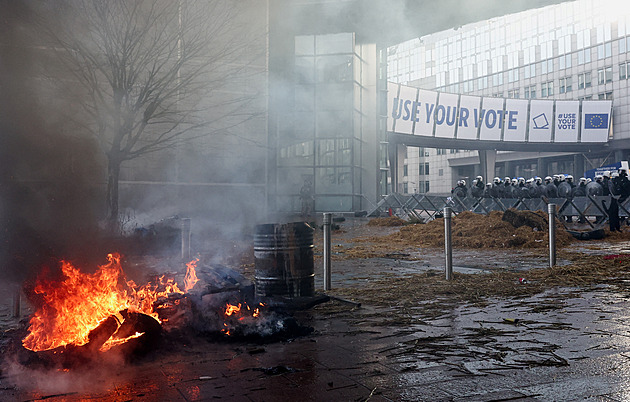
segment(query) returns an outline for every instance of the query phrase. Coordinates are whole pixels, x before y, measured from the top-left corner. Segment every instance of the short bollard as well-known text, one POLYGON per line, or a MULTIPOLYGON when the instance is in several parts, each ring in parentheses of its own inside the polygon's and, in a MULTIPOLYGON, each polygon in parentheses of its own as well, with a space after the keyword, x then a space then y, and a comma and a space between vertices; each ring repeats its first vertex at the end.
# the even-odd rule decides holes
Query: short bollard
POLYGON ((548 204, 549 226, 549 266, 552 267, 556 265, 556 250, 555 243, 556 237, 555 228, 555 224, 556 204, 551 203, 548 204))
POLYGON ((323 267, 323 285, 325 291, 331 289, 331 231, 332 213, 323 213, 323 240, 324 244, 323 267))
POLYGON ((445 269, 446 273, 446 280, 452 280, 453 276, 452 258, 451 235, 451 219, 452 211, 451 207, 445 207, 444 210, 445 237, 445 249, 446 265, 445 269))

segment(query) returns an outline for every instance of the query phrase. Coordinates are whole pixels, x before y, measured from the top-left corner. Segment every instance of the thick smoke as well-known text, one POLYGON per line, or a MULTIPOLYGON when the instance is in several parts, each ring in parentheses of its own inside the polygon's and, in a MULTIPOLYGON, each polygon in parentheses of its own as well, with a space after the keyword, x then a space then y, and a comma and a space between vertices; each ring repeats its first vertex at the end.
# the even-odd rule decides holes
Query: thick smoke
POLYGON ((0 201, 2 275, 4 279, 22 281, 36 267, 82 243, 92 230, 97 218, 95 204, 98 198, 99 174, 98 153, 93 142, 78 133, 69 132, 57 110, 64 107, 55 95, 47 92, 47 83, 42 64, 45 60, 41 54, 41 40, 33 29, 34 19, 33 8, 26 2, 2 1, 0 5, 3 14, 0 37, 0 86, 2 93, 0 100, 0 201))

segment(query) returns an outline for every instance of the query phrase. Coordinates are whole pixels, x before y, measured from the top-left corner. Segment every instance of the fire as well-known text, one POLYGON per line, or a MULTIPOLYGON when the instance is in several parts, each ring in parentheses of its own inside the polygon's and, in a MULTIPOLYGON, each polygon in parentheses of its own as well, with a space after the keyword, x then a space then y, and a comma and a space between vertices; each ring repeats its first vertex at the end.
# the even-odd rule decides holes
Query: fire
POLYGON ((184 292, 187 292, 193 288, 195 284, 199 281, 196 274, 196 265, 200 258, 197 258, 186 264, 187 269, 186 274, 184 280, 184 292))
POLYGON ((240 302, 237 306, 227 303, 225 314, 226 316, 230 316, 232 315, 240 312, 242 304, 240 302))
POLYGON ((266 306, 261 302, 257 307, 252 309, 247 303, 239 303, 235 306, 227 302, 224 311, 224 315, 227 321, 223 323, 224 328, 220 331, 228 336, 232 335, 235 328, 238 323, 243 323, 246 321, 250 321, 261 317, 261 308, 266 306))
MULTIPOLYGON (((121 258, 119 254, 108 254, 108 263, 99 267, 94 274, 82 273, 69 262, 63 260, 61 267, 64 278, 61 282, 39 280, 33 291, 41 296, 43 303, 29 321, 29 332, 22 342, 25 348, 35 351, 40 351, 52 349, 70 344, 80 346, 89 343, 89 333, 111 316, 120 316, 119 312, 126 309, 131 312, 143 313, 152 317, 159 322, 158 315, 154 310, 154 303, 161 298, 165 298, 174 293, 184 294, 173 279, 163 275, 154 283, 150 282, 143 286, 138 286, 132 280, 127 281, 121 266, 121 258)), ((190 278, 184 287, 190 283, 195 284, 197 280, 194 268, 195 260, 188 264, 186 278, 190 278)), ((106 350, 117 344, 142 335, 138 333, 125 339, 109 340, 100 350, 106 350)))

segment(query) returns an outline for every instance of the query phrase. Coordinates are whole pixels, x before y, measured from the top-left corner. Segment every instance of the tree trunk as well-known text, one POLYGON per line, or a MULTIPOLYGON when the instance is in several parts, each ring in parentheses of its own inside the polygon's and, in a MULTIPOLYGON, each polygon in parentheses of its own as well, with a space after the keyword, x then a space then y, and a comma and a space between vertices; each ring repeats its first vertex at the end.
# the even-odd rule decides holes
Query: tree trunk
POLYGON ((109 228, 114 231, 118 228, 119 224, 119 179, 121 162, 116 158, 109 156, 108 159, 108 178, 106 199, 107 203, 107 220, 109 228))

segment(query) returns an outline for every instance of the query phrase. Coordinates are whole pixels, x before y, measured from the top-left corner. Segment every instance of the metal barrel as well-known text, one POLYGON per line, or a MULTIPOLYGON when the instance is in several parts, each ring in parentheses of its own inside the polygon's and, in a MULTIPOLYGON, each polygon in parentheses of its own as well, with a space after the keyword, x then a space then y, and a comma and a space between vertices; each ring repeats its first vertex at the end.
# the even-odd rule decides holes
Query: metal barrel
POLYGON ((314 263, 313 228, 304 222, 295 222, 280 224, 262 224, 256 226, 254 238, 255 276, 256 296, 265 297, 309 297, 314 296, 314 263))

